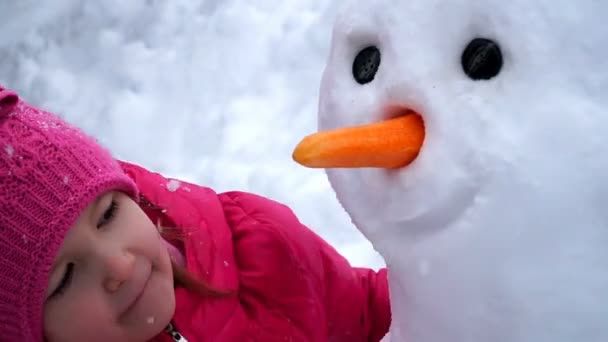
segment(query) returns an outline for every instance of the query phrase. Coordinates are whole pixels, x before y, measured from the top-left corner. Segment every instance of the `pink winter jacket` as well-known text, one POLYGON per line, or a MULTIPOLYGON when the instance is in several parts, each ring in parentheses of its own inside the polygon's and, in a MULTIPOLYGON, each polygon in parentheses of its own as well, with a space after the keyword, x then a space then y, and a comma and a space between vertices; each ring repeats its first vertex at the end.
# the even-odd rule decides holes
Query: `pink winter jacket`
MULTIPOLYGON (((299 341, 326 341, 339 342, 378 341, 387 333, 390 322, 387 276, 385 268, 379 272, 362 268, 354 268, 326 242, 302 224, 288 207, 257 195, 241 192, 216 193, 208 188, 168 179, 132 164, 123 163, 124 171, 136 181, 141 193, 141 205, 152 220, 161 224, 182 229, 186 238, 180 249, 185 257, 187 270, 207 281, 214 287, 234 291, 234 295, 217 299, 202 298, 183 288, 176 288, 176 310, 173 321, 177 330, 190 342, 299 341)), ((154 341, 171 342, 169 335, 162 333, 154 341)))

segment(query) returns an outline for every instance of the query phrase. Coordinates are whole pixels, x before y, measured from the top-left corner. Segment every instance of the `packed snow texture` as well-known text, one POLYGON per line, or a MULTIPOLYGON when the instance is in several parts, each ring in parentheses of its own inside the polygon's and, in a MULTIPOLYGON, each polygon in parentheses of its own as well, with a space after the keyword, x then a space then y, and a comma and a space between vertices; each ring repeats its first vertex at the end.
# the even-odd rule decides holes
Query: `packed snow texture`
POLYGON ((319 126, 322 130, 383 120, 382 108, 390 104, 402 105, 423 115, 427 134, 419 157, 409 166, 400 170, 369 169, 329 170, 330 180, 353 220, 384 257, 389 267, 393 315, 392 340, 413 342, 484 341, 525 342, 608 341, 608 210, 608 95, 608 28, 605 24, 608 3, 588 0, 574 2, 567 0, 449 0, 382 0, 357 2, 340 13, 336 22, 328 65, 322 81, 319 126), (488 38, 498 43, 505 63, 496 77, 486 81, 473 81, 464 74, 460 55, 473 38, 488 38), (360 86, 352 77, 352 64, 359 50, 371 45, 379 47, 382 59, 374 81, 360 86))
MULTIPOLYGON (((97 1, 58 0, 46 2, 27 0, 12 1, 0 0, 0 84, 17 91, 30 102, 58 113, 96 137, 118 157, 138 163, 169 176, 209 186, 219 191, 240 190, 255 192, 288 204, 302 221, 330 242, 355 265, 377 268, 384 265, 383 261, 356 229, 336 199, 323 170, 305 169, 291 160, 291 153, 300 138, 315 131, 320 79, 328 55, 332 25, 339 2, 316 0, 265 1, 121 0, 97 1)), ((180 185, 174 181, 170 189, 180 185)))

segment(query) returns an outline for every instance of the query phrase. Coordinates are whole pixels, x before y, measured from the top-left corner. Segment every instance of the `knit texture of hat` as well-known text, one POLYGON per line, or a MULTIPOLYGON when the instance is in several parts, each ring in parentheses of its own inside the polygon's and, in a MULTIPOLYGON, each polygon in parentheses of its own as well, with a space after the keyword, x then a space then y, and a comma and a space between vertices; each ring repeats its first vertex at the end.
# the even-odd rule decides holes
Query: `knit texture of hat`
POLYGON ((0 86, 0 341, 19 341, 36 342, 43 341, 43 309, 47 284, 54 259, 67 232, 77 220, 80 214, 96 197, 110 190, 123 191, 133 198, 137 198, 137 190, 133 181, 124 173, 116 160, 92 138, 53 114, 36 108, 24 102, 14 93, 0 86))

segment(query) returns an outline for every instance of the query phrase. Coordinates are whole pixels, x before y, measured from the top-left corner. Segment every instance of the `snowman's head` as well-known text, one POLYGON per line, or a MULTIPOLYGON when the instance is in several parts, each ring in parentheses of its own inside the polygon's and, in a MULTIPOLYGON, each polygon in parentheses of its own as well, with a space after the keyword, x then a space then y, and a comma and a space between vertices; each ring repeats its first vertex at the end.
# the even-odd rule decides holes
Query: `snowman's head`
MULTIPOLYGON (((329 179, 340 201, 361 231, 373 242, 378 234, 389 238, 395 234, 417 236, 446 229, 478 204, 503 195, 488 191, 488 184, 500 182, 507 188, 544 192, 547 196, 560 194, 559 186, 571 189, 590 183, 600 191, 608 189, 608 27, 605 23, 608 2, 589 0, 479 0, 379 0, 375 1, 356 1, 344 9, 335 23, 331 49, 320 92, 319 129, 323 131, 373 123, 414 112, 420 115, 424 123, 424 141, 416 158, 406 166, 398 168, 367 167, 345 168, 328 168, 329 179)), ((513 191, 504 201, 506 205, 517 196, 513 191)), ((568 201, 582 200, 575 192, 568 201)))

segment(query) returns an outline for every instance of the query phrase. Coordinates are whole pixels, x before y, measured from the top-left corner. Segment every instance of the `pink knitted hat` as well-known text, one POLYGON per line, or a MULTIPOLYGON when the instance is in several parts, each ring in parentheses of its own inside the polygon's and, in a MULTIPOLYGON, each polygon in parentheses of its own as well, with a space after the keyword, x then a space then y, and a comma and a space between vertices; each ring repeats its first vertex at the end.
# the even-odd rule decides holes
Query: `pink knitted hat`
POLYGON ((99 195, 110 190, 120 190, 137 199, 137 190, 133 181, 124 174, 117 161, 93 139, 49 112, 38 109, 24 102, 14 93, 0 86, 0 341, 19 341, 38 342, 44 340, 42 320, 45 293, 50 270, 56 254, 67 232, 77 219, 84 208, 99 195))

